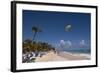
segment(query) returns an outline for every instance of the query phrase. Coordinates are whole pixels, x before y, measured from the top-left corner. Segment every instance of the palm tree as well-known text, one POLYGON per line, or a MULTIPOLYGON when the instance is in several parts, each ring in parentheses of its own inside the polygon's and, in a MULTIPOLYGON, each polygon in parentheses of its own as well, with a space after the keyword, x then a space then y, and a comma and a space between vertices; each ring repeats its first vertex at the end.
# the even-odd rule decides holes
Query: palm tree
POLYGON ((40 29, 34 26, 33 25, 32 30, 34 32, 33 39, 33 43, 36 36, 37 32, 42 32, 40 29))

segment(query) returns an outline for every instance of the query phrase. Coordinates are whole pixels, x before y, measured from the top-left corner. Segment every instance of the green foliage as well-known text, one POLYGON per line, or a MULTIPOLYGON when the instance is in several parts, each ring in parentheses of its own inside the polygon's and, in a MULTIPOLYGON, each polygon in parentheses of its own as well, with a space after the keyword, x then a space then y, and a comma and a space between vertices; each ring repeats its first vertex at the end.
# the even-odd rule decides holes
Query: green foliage
POLYGON ((36 36, 37 32, 43 32, 37 27, 33 26, 32 28, 32 32, 34 32, 33 39, 32 40, 28 39, 27 38, 24 42, 23 40, 23 48, 22 46, 23 50, 23 54, 24 53, 32 51, 37 52, 35 51, 41 52, 39 51, 43 52, 53 50, 54 50, 56 49, 49 44, 45 42, 40 42, 42 41, 38 42, 34 41, 34 39, 36 36))
POLYGON ((32 41, 28 39, 24 41, 23 44, 23 53, 26 52, 32 51, 36 52, 35 51, 42 52, 54 50, 56 49, 53 47, 51 47, 53 46, 45 42, 34 42, 36 41, 32 42, 32 41))

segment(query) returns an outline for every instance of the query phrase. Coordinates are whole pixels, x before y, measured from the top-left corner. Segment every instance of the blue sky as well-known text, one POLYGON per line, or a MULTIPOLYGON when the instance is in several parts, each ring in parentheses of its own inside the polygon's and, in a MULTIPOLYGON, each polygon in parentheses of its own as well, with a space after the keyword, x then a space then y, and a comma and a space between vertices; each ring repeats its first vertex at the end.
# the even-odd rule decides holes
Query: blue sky
POLYGON ((27 10, 23 10, 23 40, 28 39, 32 39, 33 37, 32 26, 35 26, 41 29, 42 31, 43 32, 39 32, 36 36, 35 40, 38 41, 42 41, 52 44, 53 46, 57 46, 57 44, 58 44, 63 40, 65 42, 66 42, 70 41, 71 43, 71 44, 79 46, 78 45, 82 42, 80 41, 85 41, 82 43, 86 43, 89 47, 90 43, 90 31, 91 33, 90 29, 91 25, 90 27, 91 23, 90 24, 91 15, 88 13, 76 13, 72 12, 74 13, 70 12, 56 12, 40 11, 35 11, 27 10), (70 32, 65 31, 65 26, 69 25, 67 24, 71 25, 71 31, 68 31, 70 32))

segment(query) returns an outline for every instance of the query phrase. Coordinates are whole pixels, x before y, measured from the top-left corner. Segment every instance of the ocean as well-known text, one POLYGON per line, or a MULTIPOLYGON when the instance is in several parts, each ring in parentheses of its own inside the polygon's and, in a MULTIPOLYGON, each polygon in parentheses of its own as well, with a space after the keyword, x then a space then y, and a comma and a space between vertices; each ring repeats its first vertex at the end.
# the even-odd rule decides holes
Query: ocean
POLYGON ((83 48, 71 48, 67 49, 63 49, 63 51, 74 53, 80 53, 91 54, 91 49, 83 48))

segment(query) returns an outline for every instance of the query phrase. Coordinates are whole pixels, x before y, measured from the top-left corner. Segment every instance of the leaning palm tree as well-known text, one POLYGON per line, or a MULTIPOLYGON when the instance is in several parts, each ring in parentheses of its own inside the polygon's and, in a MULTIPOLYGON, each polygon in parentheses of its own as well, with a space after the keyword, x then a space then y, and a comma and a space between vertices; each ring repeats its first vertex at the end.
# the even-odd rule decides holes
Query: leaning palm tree
POLYGON ((40 29, 34 26, 33 25, 32 30, 34 32, 33 39, 33 43, 36 36, 37 32, 42 32, 40 29))

